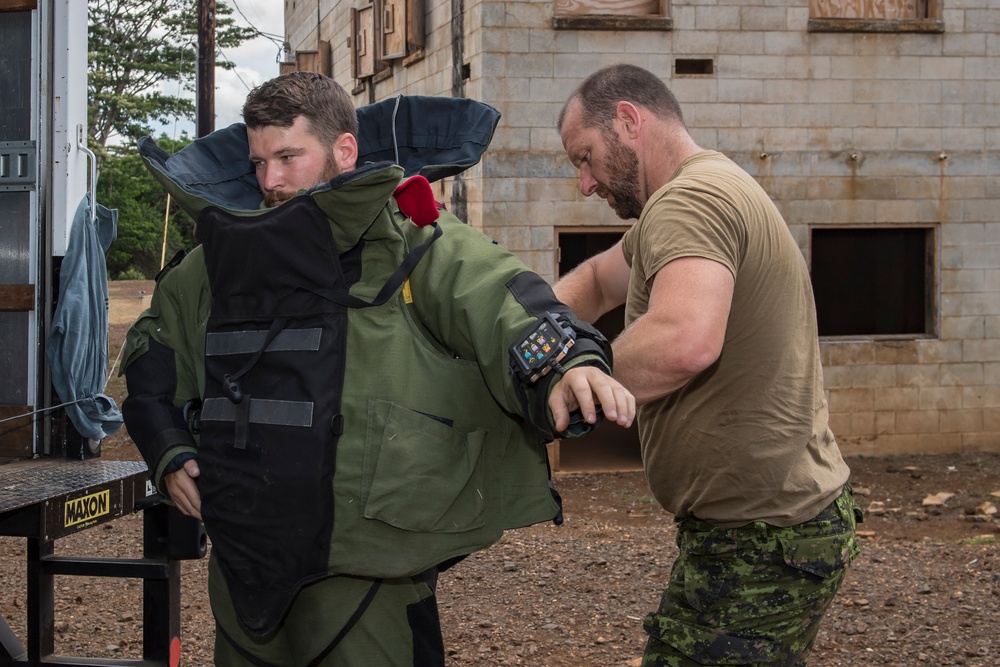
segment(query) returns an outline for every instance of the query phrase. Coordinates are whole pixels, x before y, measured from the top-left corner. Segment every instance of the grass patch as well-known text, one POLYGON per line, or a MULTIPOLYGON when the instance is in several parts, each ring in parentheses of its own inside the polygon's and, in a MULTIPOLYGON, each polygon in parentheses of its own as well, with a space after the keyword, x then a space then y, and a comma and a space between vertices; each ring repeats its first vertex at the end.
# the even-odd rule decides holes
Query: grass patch
POLYGON ((656 504, 657 500, 651 495, 640 495, 638 496, 628 491, 621 491, 618 495, 622 502, 634 504, 656 504))

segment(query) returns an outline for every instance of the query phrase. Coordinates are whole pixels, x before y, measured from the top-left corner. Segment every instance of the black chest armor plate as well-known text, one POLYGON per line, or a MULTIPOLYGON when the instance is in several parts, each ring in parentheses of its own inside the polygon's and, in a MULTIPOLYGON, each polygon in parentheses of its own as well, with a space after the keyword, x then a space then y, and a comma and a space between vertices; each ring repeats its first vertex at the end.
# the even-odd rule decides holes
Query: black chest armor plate
POLYGON ((360 276, 361 244, 343 254, 335 245, 326 217, 309 197, 297 197, 272 211, 252 217, 237 217, 216 208, 205 209, 199 221, 213 301, 206 336, 206 383, 201 417, 200 478, 204 520, 241 620, 253 634, 266 634, 276 628, 299 588, 326 574, 333 520, 332 481, 336 467, 337 442, 342 430, 341 405, 345 370, 347 307, 338 303, 360 276))

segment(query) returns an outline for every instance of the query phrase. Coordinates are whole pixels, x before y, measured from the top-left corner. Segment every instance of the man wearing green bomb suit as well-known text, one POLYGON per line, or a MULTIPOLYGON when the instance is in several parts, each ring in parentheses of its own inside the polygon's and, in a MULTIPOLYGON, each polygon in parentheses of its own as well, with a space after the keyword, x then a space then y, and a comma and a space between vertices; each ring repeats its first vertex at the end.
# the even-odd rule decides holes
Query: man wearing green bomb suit
POLYGON ((750 176, 722 154, 699 147, 688 132, 676 99, 661 81, 647 70, 624 64, 607 67, 589 76, 570 97, 559 118, 559 130, 570 161, 579 169, 581 194, 601 196, 622 219, 638 218, 619 244, 585 262, 556 285, 556 294, 589 322, 624 302, 626 328, 614 343, 615 375, 636 397, 644 465, 651 490, 662 506, 677 516, 679 554, 658 610, 647 617, 643 629, 649 634, 642 667, 725 665, 804 666, 824 614, 857 551, 855 525, 857 509, 847 482, 849 473, 829 426, 811 285, 803 257, 775 205, 750 176))
MULTIPOLYGON (((487 547, 507 529, 554 519, 559 510, 549 486, 544 440, 594 427, 601 416, 626 426, 634 417, 634 400, 611 375, 605 340, 556 299, 548 285, 505 250, 436 206, 427 182, 389 161, 358 166, 358 114, 345 91, 328 77, 299 71, 276 78, 253 90, 244 107, 245 130, 234 125, 169 157, 148 141, 139 145, 149 169, 197 221, 200 246, 159 278, 150 307, 130 330, 124 366, 129 394, 122 407, 130 433, 150 467, 154 483, 184 514, 203 519, 212 544, 208 591, 217 623, 215 664, 233 666, 437 667, 445 662, 434 591, 438 571, 470 552, 487 547), (264 208, 251 203, 242 185, 264 193, 264 208), (518 354, 538 342, 538 355, 525 362, 518 354), (232 156, 231 143, 243 144, 242 162, 232 156)), ((445 117, 441 135, 454 134, 445 117)))

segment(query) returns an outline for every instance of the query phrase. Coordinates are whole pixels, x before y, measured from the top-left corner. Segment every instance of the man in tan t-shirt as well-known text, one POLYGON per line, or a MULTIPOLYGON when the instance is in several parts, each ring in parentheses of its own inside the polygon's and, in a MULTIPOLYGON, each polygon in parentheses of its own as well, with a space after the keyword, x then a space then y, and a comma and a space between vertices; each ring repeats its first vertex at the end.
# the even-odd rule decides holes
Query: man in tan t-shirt
POLYGON ((624 302, 626 329, 614 343, 615 377, 636 396, 643 460, 650 486, 659 503, 677 516, 679 556, 657 612, 647 615, 644 627, 649 636, 642 667, 731 664, 804 665, 821 620, 857 550, 854 528, 858 513, 847 483, 849 472, 828 424, 811 282, 802 255, 776 207, 752 177, 720 153, 700 148, 689 134, 676 99, 659 78, 638 67, 617 64, 594 73, 572 94, 559 117, 559 130, 570 161, 580 170, 581 193, 603 197, 622 219, 639 219, 617 246, 585 262, 556 285, 556 295, 589 322, 624 302))

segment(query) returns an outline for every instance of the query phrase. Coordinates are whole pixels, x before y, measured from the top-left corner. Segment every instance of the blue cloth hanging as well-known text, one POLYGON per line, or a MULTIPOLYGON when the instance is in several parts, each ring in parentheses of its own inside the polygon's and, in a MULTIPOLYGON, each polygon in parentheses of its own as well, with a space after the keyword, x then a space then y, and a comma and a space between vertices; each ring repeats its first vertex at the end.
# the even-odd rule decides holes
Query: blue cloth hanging
POLYGON ((52 383, 61 401, 69 404, 65 406, 66 414, 81 435, 93 441, 99 441, 119 430, 123 424, 121 413, 114 400, 103 393, 108 375, 108 285, 105 253, 116 238, 118 211, 98 204, 92 216, 90 192, 80 203, 74 217, 66 254, 61 265, 57 307, 54 314, 52 330, 46 342, 46 355, 51 368, 52 383))

